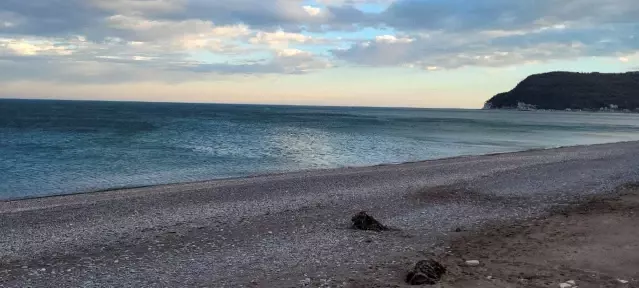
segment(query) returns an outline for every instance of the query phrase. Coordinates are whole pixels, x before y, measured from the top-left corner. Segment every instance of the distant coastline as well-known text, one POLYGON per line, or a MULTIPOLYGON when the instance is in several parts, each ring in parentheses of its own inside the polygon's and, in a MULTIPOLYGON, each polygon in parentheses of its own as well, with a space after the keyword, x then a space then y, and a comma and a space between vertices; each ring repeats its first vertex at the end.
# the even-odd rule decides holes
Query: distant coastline
MULTIPOLYGON (((592 109, 574 109, 568 108, 563 110, 551 109, 539 109, 532 107, 533 108, 527 107, 528 108, 511 107, 493 108, 489 106, 485 106, 480 110, 494 110, 513 111, 536 112, 575 112, 598 113, 605 113, 628 114, 639 114, 639 110, 628 110, 626 109, 622 110, 606 108, 603 107, 598 110, 592 109)), ((522 105, 530 105, 525 103, 524 103, 522 101, 522 105)))
POLYGON ((521 82, 511 91, 497 94, 486 102, 483 109, 498 109, 528 111, 571 111, 592 112, 639 113, 639 72, 631 72, 614 74, 596 73, 551 72, 529 76, 521 82))

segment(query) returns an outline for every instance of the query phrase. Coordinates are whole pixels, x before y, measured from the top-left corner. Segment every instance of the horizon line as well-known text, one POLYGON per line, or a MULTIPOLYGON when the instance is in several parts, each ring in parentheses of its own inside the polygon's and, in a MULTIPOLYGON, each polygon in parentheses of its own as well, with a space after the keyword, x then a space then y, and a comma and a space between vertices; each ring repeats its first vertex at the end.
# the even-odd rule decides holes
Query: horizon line
POLYGON ((410 109, 419 110, 430 109, 453 110, 484 110, 479 108, 445 107, 440 107, 398 106, 363 106, 355 105, 351 106, 339 105, 320 105, 298 104, 286 104, 264 103, 241 103, 219 102, 191 102, 157 101, 133 100, 121 100, 115 99, 111 100, 95 99, 62 99, 40 98, 22 98, 0 97, 0 101, 5 100, 41 101, 53 101, 76 102, 101 102, 132 103, 144 103, 167 104, 192 104, 215 105, 254 106, 269 106, 292 107, 316 107, 339 108, 373 108, 382 109, 386 108, 399 109, 410 109))

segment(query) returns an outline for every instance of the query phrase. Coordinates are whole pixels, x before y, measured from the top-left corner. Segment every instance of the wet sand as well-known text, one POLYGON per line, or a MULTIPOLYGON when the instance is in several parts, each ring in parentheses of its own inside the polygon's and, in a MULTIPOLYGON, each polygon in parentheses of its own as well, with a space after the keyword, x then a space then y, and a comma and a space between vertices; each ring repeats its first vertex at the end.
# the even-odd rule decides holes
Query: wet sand
POLYGON ((639 230, 637 224, 639 220, 639 185, 623 185, 613 195, 597 196, 584 203, 558 208, 548 216, 534 219, 489 225, 480 230, 460 233, 440 256, 449 268, 450 273, 442 285, 449 287, 559 287, 559 284, 573 280, 576 287, 588 288, 603 287, 639 287, 639 230), (478 267, 467 267, 463 264, 466 259, 478 259, 482 264, 478 267))
MULTIPOLYGON (((594 195, 606 195, 622 184, 639 181, 639 141, 493 155, 465 157, 395 165, 313 171, 195 183, 170 185, 17 201, 0 202, 0 287, 182 287, 186 286, 207 287, 344 287, 370 283, 401 287, 403 275, 410 264, 422 257, 445 250, 447 243, 457 237, 455 230, 480 231, 485 225, 545 216, 558 207, 588 201, 594 195), (348 229, 350 216, 364 209, 395 230, 387 232, 363 232, 348 229)), ((456 281, 454 271, 447 281, 456 281)))

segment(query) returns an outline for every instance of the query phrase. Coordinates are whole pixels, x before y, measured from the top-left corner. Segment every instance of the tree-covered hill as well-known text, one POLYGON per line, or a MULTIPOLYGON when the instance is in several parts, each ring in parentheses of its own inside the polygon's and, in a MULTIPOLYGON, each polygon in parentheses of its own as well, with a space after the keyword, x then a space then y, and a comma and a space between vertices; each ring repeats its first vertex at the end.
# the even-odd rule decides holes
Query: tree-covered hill
POLYGON ((639 110, 639 72, 632 72, 615 74, 595 73, 551 72, 529 76, 521 82, 511 91, 498 94, 486 102, 486 108, 499 109, 504 108, 533 107, 537 109, 544 109, 563 110, 570 109, 593 110, 607 109, 620 110, 639 110))

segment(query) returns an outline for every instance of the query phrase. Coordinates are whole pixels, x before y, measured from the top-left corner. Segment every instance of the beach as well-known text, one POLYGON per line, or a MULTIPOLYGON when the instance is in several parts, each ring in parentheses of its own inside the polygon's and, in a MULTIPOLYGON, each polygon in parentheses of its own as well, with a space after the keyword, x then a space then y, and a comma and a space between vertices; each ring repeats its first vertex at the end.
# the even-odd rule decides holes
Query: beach
MULTIPOLYGON (((478 156, 468 156, 404 164, 318 170, 230 179, 0 202, 0 287, 11 287, 366 287, 367 282, 382 287, 404 287, 403 278, 411 263, 432 255, 439 257, 449 251, 474 252, 448 249, 461 234, 481 231, 490 225, 509 225, 513 222, 548 217, 558 209, 591 201, 593 196, 613 195, 619 186, 639 181, 639 141, 478 156), (351 215, 365 210, 393 230, 384 232, 350 230, 351 215)), ((471 281, 458 275, 453 268, 450 280, 471 281)))

